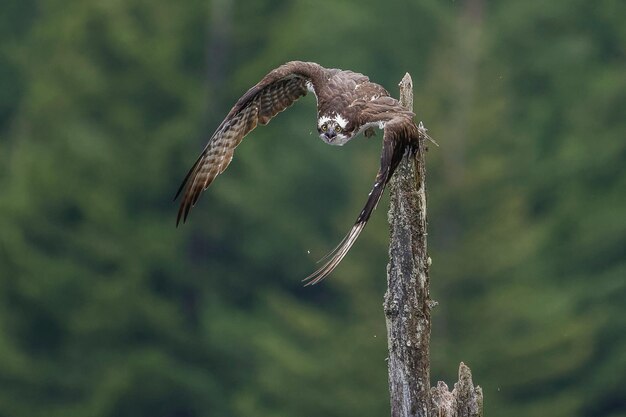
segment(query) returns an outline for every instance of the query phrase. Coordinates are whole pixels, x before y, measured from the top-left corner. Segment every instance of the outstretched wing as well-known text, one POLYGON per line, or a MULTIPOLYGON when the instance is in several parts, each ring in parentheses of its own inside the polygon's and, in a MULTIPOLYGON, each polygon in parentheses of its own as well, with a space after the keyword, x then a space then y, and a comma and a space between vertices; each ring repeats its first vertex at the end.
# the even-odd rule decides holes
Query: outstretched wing
POLYGON ((386 186, 402 158, 411 138, 407 125, 413 125, 412 120, 403 117, 387 122, 384 129, 380 168, 377 174, 375 181, 364 207, 350 231, 333 251, 328 254, 324 259, 328 259, 323 266, 302 281, 307 281, 306 285, 313 285, 321 281, 333 271, 345 256, 361 233, 383 194, 386 186))
POLYGON ((201 192, 209 187, 215 178, 226 169, 232 159, 235 149, 246 135, 259 124, 265 125, 278 113, 284 110, 307 93, 307 88, 311 88, 315 92, 318 88, 317 84, 323 79, 320 75, 323 71, 322 67, 313 63, 299 62, 295 61, 285 64, 271 72, 242 96, 231 110, 212 136, 201 154, 183 181, 174 199, 183 193, 176 224, 178 225, 182 218, 184 223, 191 208, 195 205, 201 192))

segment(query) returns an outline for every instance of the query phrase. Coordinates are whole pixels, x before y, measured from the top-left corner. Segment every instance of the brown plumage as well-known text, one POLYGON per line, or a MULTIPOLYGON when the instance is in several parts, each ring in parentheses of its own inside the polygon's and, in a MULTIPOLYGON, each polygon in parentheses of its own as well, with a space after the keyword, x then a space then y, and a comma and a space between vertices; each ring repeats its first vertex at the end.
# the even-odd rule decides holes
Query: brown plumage
POLYGON ((319 282, 332 272, 353 245, 380 199, 385 187, 405 152, 417 149, 418 129, 413 120, 414 114, 406 110, 381 86, 372 82, 362 74, 334 69, 326 69, 315 63, 295 61, 283 65, 272 71, 242 96, 215 131, 202 153, 185 178, 176 195, 175 199, 182 193, 182 199, 177 218, 177 225, 186 221, 190 209, 195 205, 199 196, 229 164, 236 148, 245 136, 259 124, 267 124, 275 115, 284 110, 309 91, 313 92, 317 99, 318 131, 322 140, 331 145, 343 145, 359 133, 371 134, 372 128, 377 127, 383 130, 383 146, 379 170, 372 190, 363 209, 349 233, 328 256, 328 260, 322 267, 305 279, 309 285, 319 282))

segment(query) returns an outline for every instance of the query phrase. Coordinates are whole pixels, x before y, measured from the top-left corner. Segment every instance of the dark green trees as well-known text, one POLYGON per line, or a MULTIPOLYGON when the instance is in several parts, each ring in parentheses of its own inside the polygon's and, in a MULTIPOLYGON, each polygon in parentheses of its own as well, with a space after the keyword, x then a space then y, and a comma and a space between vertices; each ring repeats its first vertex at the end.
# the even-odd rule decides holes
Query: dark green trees
POLYGON ((4 2, 0 27, 0 415, 17 416, 380 416, 388 411, 382 300, 387 249, 386 202, 382 203, 362 238, 328 282, 305 290, 299 282, 349 228, 378 168, 380 137, 359 140, 342 149, 327 147, 314 134, 314 99, 309 96, 243 141, 231 166, 202 197, 187 224, 176 229, 173 194, 210 133, 240 94, 276 65, 296 58, 363 72, 392 91, 405 71, 413 73, 417 113, 441 146, 430 153, 429 204, 433 297, 441 303, 433 312, 433 378, 449 379, 461 359, 469 364, 485 392, 486 414, 516 416, 624 416, 622 375, 625 364, 624 307, 626 260, 625 185, 626 79, 622 2, 405 2, 217 2, 212 3, 48 1, 4 2), (398 22, 416 22, 411 32, 390 30, 398 22))

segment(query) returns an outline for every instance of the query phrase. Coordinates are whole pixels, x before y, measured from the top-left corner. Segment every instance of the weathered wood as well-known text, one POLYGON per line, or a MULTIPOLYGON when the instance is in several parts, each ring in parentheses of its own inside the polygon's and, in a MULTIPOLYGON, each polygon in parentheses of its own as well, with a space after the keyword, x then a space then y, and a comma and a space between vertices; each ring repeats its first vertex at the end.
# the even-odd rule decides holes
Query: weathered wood
MULTIPOLYGON (((388 365, 392 417, 482 417, 482 390, 478 387, 474 388, 469 368, 461 363, 459 371, 459 380, 451 393, 446 384, 440 381, 436 388, 430 388, 430 360, 429 355, 431 322, 430 311, 435 304, 429 297, 429 269, 431 262, 427 252, 427 231, 425 158, 427 131, 420 122, 419 129, 421 135, 415 156, 407 153, 390 181, 390 208, 388 214, 390 234, 389 262, 387 272, 388 287, 384 301, 389 350, 388 365)), ((409 110, 413 110, 412 80, 408 72, 400 83, 400 103, 409 110)))
MULTIPOLYGON (((430 304, 428 280, 428 261, 426 241, 426 208, 424 143, 421 139, 415 158, 407 153, 390 181, 390 208, 388 216, 391 239, 389 252, 390 260, 387 273, 388 289, 385 295, 384 307, 388 334, 389 357, 388 362, 392 417, 428 416, 430 407, 429 345, 430 341, 430 304)), ((413 105, 411 76, 407 72, 400 84, 400 100, 402 105, 411 110, 413 105)))
POLYGON ((459 381, 456 383, 452 392, 448 391, 448 387, 444 382, 439 381, 437 387, 431 388, 432 404, 431 416, 442 417, 483 417, 483 394, 480 386, 474 387, 472 379, 471 371, 462 361, 459 368, 459 381))

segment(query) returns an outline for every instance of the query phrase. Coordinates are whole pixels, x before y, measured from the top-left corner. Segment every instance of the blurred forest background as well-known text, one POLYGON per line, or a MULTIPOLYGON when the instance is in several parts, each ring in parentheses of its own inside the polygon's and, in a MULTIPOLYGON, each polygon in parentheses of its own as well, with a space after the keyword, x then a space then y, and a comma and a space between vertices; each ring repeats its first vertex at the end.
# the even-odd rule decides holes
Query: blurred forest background
POLYGON ((433 311, 432 380, 455 381, 458 362, 465 361, 484 390, 486 416, 626 417, 626 3, 622 0, 398 0, 185 0, 2 0, 0 14, 0 415, 13 417, 384 416, 389 414, 386 361, 386 332, 382 308, 388 240, 385 198, 352 251, 330 278, 318 286, 303 288, 300 280, 314 270, 316 261, 340 241, 358 214, 378 168, 381 137, 357 139, 341 149, 324 145, 315 133, 315 101, 310 95, 244 140, 227 172, 202 196, 186 225, 175 229, 175 191, 212 132, 239 96, 271 69, 289 60, 308 60, 365 73, 397 96, 397 84, 407 70, 414 77, 416 114, 441 146, 428 152, 432 297, 441 303, 433 311))

